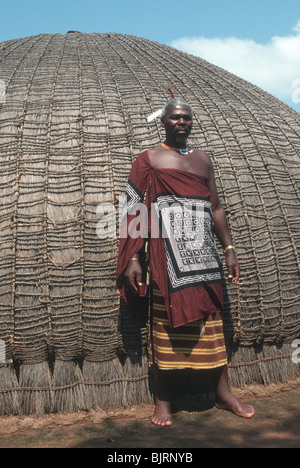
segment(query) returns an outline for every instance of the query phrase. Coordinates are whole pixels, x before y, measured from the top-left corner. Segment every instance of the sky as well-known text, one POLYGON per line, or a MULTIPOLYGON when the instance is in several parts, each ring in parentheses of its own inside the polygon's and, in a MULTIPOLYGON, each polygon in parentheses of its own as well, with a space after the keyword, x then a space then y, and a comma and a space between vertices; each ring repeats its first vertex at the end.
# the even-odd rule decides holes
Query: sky
POLYGON ((0 0, 0 42, 45 33, 65 33, 70 30, 85 32, 113 32, 133 35, 166 44, 200 57, 225 69, 259 86, 285 102, 300 112, 300 0, 292 0, 137 0, 10 0, 6 2, 0 0))

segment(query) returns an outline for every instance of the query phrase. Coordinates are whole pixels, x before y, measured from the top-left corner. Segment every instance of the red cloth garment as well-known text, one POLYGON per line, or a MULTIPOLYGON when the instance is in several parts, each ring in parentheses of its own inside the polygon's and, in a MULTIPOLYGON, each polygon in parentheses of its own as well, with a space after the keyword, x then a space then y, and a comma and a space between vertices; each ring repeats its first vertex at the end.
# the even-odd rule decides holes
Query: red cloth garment
POLYGON ((130 174, 126 192, 126 198, 121 225, 119 255, 117 270, 117 283, 121 294, 127 304, 131 304, 130 295, 125 291, 122 275, 131 257, 143 248, 145 242, 148 238, 150 249, 150 267, 153 279, 159 287, 163 297, 171 327, 175 328, 190 322, 205 318, 223 308, 223 294, 220 258, 216 246, 213 233, 213 218, 207 179, 203 176, 177 169, 167 168, 158 170, 152 166, 147 152, 138 155, 130 174))

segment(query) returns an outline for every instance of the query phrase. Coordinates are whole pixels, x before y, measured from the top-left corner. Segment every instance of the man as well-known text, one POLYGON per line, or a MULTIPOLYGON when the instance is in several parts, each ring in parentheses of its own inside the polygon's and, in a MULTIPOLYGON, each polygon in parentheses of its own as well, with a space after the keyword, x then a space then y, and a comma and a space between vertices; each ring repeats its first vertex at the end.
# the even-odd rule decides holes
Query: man
POLYGON ((161 426, 170 426, 173 422, 170 393, 168 385, 170 372, 178 372, 182 369, 211 369, 214 376, 217 408, 231 411, 238 416, 250 419, 256 414, 252 406, 244 404, 232 394, 228 386, 227 361, 221 316, 223 301, 221 266, 214 239, 216 233, 225 251, 228 280, 237 284, 240 273, 225 214, 218 197, 212 164, 208 154, 187 145, 187 141, 192 129, 193 117, 191 107, 182 99, 171 99, 163 109, 161 119, 166 135, 164 142, 139 156, 132 167, 127 189, 127 199, 122 226, 117 276, 120 290, 128 304, 132 304, 132 294, 140 295, 143 288, 143 273, 140 256, 147 236, 149 241, 151 274, 152 274, 149 358, 153 368, 156 385, 156 402, 152 422, 161 426), (139 204, 146 207, 148 215, 134 208, 139 204))

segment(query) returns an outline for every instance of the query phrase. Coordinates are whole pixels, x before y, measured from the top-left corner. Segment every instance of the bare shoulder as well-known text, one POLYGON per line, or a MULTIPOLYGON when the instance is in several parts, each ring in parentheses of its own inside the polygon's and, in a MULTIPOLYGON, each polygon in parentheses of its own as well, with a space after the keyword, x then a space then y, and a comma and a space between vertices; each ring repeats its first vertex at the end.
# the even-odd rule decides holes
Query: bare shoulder
POLYGON ((148 150, 148 154, 150 161, 154 168, 155 167, 159 167, 160 165, 161 160, 164 159, 165 154, 166 156, 166 151, 160 146, 162 145, 158 145, 148 150))
POLYGON ((197 149, 194 148, 194 152, 196 157, 197 157, 202 161, 206 163, 210 166, 212 166, 212 164, 210 156, 205 152, 201 150, 197 149))
POLYGON ((148 150, 148 154, 150 158, 154 157, 158 155, 159 155, 164 152, 164 150, 161 145, 158 145, 148 150))
POLYGON ((212 163, 210 158, 208 154, 205 152, 201 150, 197 149, 194 148, 194 152, 192 154, 193 158, 192 159, 195 172, 201 173, 201 174, 206 176, 208 179, 210 178, 212 173, 213 173, 212 168, 212 163))

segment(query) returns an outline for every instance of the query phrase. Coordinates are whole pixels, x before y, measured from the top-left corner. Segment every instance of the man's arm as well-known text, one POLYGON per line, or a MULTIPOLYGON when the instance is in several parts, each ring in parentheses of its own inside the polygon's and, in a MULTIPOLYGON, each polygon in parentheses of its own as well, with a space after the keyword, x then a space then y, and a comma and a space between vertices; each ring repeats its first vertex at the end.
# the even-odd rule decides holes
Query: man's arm
MULTIPOLYGON (((209 171, 208 182, 211 196, 210 200, 212 205, 212 209, 214 220, 214 224, 216 233, 224 249, 227 247, 232 245, 232 240, 230 234, 227 220, 225 211, 221 204, 217 191, 213 167, 209 157, 207 156, 209 163, 209 171)), ((229 281, 233 279, 236 285, 238 281, 240 276, 240 270, 238 262, 236 258, 235 251, 234 249, 228 249, 226 252, 226 264, 228 271, 228 279, 229 281)))

